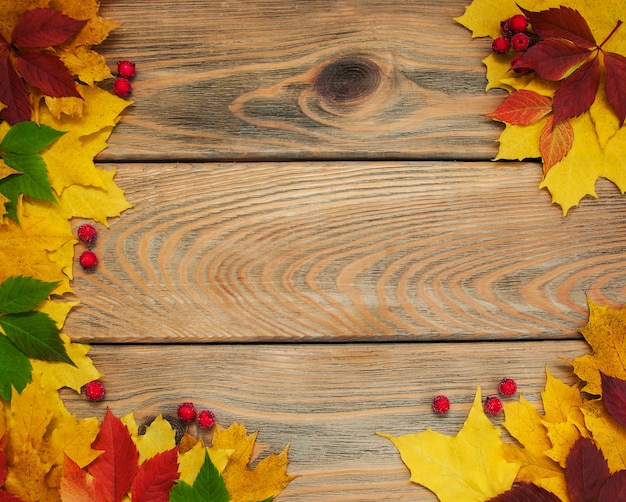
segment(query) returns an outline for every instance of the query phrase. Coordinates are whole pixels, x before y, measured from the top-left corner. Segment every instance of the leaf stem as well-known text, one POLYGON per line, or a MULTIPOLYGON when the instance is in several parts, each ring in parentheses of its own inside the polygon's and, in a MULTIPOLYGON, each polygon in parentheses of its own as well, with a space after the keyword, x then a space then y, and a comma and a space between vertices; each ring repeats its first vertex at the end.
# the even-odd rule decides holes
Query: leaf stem
POLYGON ((618 20, 617 24, 604 40, 598 47, 598 48, 602 48, 602 47, 613 35, 620 26, 622 24, 622 20, 618 20))

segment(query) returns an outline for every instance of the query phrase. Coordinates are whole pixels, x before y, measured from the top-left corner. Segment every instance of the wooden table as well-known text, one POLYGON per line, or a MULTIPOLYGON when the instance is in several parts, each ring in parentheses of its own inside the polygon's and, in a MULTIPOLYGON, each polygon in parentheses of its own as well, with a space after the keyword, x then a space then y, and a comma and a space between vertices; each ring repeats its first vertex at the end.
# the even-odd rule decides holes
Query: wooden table
POLYGON ((97 159, 102 167, 117 170, 117 181, 134 207, 100 233, 98 248, 101 264, 94 275, 78 271, 73 285, 82 305, 72 312, 64 329, 76 340, 93 344, 91 356, 106 375, 107 401, 96 405, 68 392, 66 405, 80 416, 103 416, 106 405, 119 416, 134 410, 141 421, 159 413, 172 414, 183 400, 213 409, 222 425, 242 421, 274 453, 289 445, 289 473, 297 476, 279 500, 330 501, 399 499, 434 500, 432 493, 412 484, 396 449, 375 431, 398 435, 430 428, 456 435, 480 384, 485 395, 505 376, 515 378, 524 397, 538 404, 547 366, 554 375, 573 383, 567 362, 588 350, 578 332, 587 320, 586 297, 614 307, 625 303, 626 199, 607 181, 598 182, 599 200, 586 199, 565 218, 546 192, 538 190, 542 166, 533 162, 493 162, 501 126, 484 116, 502 100, 503 92, 486 92, 483 59, 490 49, 488 40, 470 40, 470 33, 451 19, 464 13, 465 1, 392 0, 150 0, 102 0, 102 15, 122 24, 100 49, 112 66, 121 58, 137 62, 132 105, 112 135, 109 148, 97 159), (446 393, 454 403, 445 418, 432 413, 429 402, 436 393, 446 393))

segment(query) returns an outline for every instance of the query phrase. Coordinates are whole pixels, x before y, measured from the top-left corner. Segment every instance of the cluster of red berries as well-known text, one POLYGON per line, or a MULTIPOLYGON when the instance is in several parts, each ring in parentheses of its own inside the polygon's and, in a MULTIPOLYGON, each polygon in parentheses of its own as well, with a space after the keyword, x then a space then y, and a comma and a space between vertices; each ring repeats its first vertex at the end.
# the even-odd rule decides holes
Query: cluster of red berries
MULTIPOLYGON (((529 31, 529 20, 523 14, 517 14, 501 22, 502 35, 492 41, 492 51, 497 54, 506 54, 511 50, 517 52, 523 53, 537 41, 535 35, 529 31)), ((517 54, 512 60, 511 64, 514 65, 521 56, 521 54, 517 54)), ((525 68, 518 68, 514 70, 519 73, 525 73, 529 70, 525 68)))
POLYGON ((103 400, 105 393, 105 387, 103 383, 99 380, 95 380, 86 384, 83 389, 86 397, 91 401, 97 402, 103 400))
MULTIPOLYGON (((503 404, 501 399, 498 396, 492 395, 486 397, 483 406, 485 413, 494 416, 498 415, 503 409, 503 404)), ((498 385, 498 390, 499 394, 505 397, 512 397, 517 391, 517 384, 512 378, 503 378, 498 385)), ((440 414, 444 414, 448 412, 450 408, 450 401, 448 397, 444 395, 437 395, 432 402, 432 407, 435 412, 440 414)))
POLYGON ((95 241, 97 237, 97 231, 93 225, 87 223, 79 226, 77 230, 77 236, 79 240, 88 246, 88 249, 82 252, 79 257, 79 264, 86 270, 90 270, 95 268, 98 263, 97 255, 91 250, 91 246, 95 241))
POLYGON ((209 429, 215 424, 216 420, 215 414, 212 411, 207 409, 203 410, 198 413, 193 403, 189 402, 184 402, 178 407, 177 414, 178 418, 184 423, 190 423, 197 419, 198 426, 205 429, 209 429))
POLYGON ((130 81, 135 75, 135 63, 127 60, 122 60, 117 62, 117 71, 118 75, 113 84, 113 89, 116 95, 123 97, 130 95, 132 88, 130 81))

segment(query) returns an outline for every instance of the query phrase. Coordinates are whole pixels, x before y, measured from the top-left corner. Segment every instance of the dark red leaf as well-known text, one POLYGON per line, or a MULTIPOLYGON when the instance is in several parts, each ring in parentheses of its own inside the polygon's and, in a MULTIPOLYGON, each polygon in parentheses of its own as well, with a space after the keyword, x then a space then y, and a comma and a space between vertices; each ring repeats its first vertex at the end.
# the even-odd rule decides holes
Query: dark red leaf
POLYGON ((22 499, 10 493, 0 491, 0 502, 24 502, 22 499))
POLYGON ((624 426, 626 426, 626 381, 618 378, 606 375, 600 371, 602 388, 602 395, 605 406, 609 414, 619 423, 624 426))
POLYGON ((552 39, 550 40, 542 41, 532 46, 512 65, 512 69, 529 68, 535 71, 538 76, 546 80, 557 81, 567 77, 570 73, 581 65, 591 57, 593 53, 587 49, 562 39, 552 39))
POLYGON ((557 163, 564 158, 571 149, 573 145, 574 137, 574 130, 569 120, 564 120, 554 124, 554 117, 550 117, 542 130, 540 137, 540 150, 543 163, 544 175, 557 163))
POLYGON ((16 25, 12 34, 12 43, 19 47, 26 47, 30 48, 39 47, 48 47, 61 44, 80 31, 87 22, 87 20, 77 20, 67 16, 51 8, 37 8, 25 12, 16 25))
POLYGON ((601 75, 601 67, 599 59, 596 57, 579 68, 566 79, 561 84, 555 93, 553 101, 554 115, 554 119, 557 123, 563 120, 580 115, 589 109, 595 99, 601 75))
POLYGON ((105 499, 110 502, 120 502, 131 488, 132 481, 136 474, 139 455, 128 430, 124 424, 107 409, 101 429, 92 446, 95 450, 103 450, 102 454, 95 459, 88 467, 90 473, 94 478, 94 487, 96 492, 103 494, 105 499))
POLYGON ((47 53, 43 53, 32 50, 23 50, 18 52, 16 59, 18 68, 26 82, 30 85, 38 88, 45 94, 52 97, 81 97, 76 88, 74 80, 60 59, 55 55, 47 53))
POLYGON ((0 487, 2 487, 3 486, 6 479, 7 473, 7 462, 6 455, 4 451, 0 451, 0 487))
POLYGON ((168 502, 171 489, 179 477, 178 466, 178 449, 174 448, 165 452, 160 453, 141 464, 132 484, 131 491, 133 502, 168 502))
POLYGON ((626 470, 621 470, 612 474, 608 480, 604 484, 600 492, 598 502, 626 502, 626 470))
POLYGON ((565 478, 569 496, 572 502, 597 502, 601 490, 604 484, 610 478, 610 472, 607 462, 602 453, 595 445, 591 439, 581 437, 573 445, 566 459, 565 478))
POLYGON ((490 117, 500 121, 515 125, 529 125, 535 123, 552 111, 552 102, 550 98, 541 95, 533 91, 525 90, 520 90, 512 93, 500 104, 496 110, 488 115, 490 117))
POLYGON ((562 6, 538 12, 529 11, 519 7, 529 19, 533 31, 545 40, 557 38, 566 39, 580 46, 590 48, 596 46, 596 41, 584 17, 577 10, 567 7, 562 6))
POLYGON ((31 109, 27 91, 23 82, 13 67, 9 60, 8 55, 4 57, 0 58, 0 101, 7 106, 0 113, 3 119, 7 121, 11 126, 18 122, 30 120, 31 116, 31 109))
POLYGON ((488 502, 560 502, 559 497, 541 487, 528 483, 524 483, 514 486, 508 491, 488 500, 488 502))
POLYGON ((616 53, 606 52, 604 55, 605 77, 605 90, 608 101, 616 113, 622 126, 626 118, 626 57, 616 53))

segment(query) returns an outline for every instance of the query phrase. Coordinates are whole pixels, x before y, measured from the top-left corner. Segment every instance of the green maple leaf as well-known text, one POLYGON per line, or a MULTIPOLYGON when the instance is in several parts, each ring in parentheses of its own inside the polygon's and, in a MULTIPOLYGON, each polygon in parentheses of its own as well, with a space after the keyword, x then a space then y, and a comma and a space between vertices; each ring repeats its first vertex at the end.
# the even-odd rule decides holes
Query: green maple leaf
POLYGON ((169 502, 204 502, 209 500, 212 502, 230 502, 230 497, 223 479, 219 472, 212 462, 207 452, 205 452, 205 460, 192 486, 181 480, 171 489, 169 502))
POLYGON ((30 380, 32 367, 29 358, 51 361, 60 361, 76 366, 68 355, 60 335, 60 331, 55 322, 48 314, 34 310, 50 293, 57 283, 45 282, 28 277, 19 276, 7 278, 0 286, 0 329, 5 335, 0 334, 0 397, 10 400, 12 386, 20 393, 30 380))
POLYGON ((0 143, 0 155, 6 165, 19 172, 12 174, 0 179, 0 193, 10 200, 5 205, 6 214, 15 221, 18 222, 17 209, 17 203, 20 195, 23 194, 38 199, 52 201, 56 200, 50 184, 44 159, 38 154, 65 133, 44 125, 38 125, 33 122, 24 121, 16 124, 10 128, 0 143))

